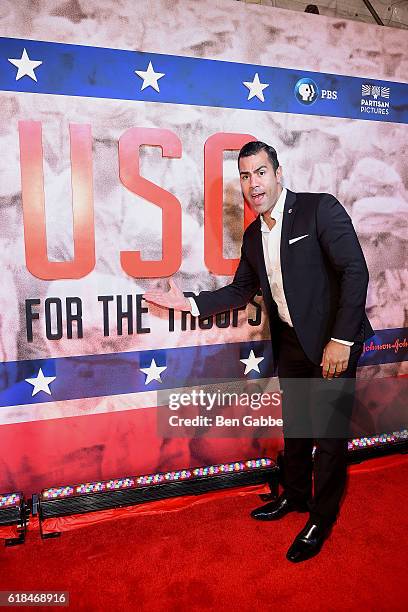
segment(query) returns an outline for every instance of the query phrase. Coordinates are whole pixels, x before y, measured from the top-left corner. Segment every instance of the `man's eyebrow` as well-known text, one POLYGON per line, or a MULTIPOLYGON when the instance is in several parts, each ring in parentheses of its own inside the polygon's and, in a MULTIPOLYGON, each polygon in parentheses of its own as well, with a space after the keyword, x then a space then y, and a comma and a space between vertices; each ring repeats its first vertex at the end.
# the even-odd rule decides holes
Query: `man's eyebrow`
MULTIPOLYGON (((256 169, 255 169, 253 173, 255 173, 265 168, 266 170, 267 166, 265 165, 261 165, 261 166, 256 169)), ((250 174, 250 171, 240 171, 240 175, 246 174, 250 174)))

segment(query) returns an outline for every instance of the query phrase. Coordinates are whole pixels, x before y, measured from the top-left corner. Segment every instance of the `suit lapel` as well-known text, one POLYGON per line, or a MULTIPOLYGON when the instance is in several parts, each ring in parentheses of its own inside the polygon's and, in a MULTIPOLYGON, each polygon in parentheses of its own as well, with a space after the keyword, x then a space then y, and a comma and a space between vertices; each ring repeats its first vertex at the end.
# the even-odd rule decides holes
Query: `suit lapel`
MULTIPOLYGON (((284 208, 282 224, 280 248, 281 265, 283 281, 285 280, 285 271, 287 256, 289 245, 289 239, 292 234, 292 229, 294 220, 296 213, 296 194, 288 190, 287 191, 284 208)), ((257 267, 262 288, 267 291, 272 302, 269 282, 266 270, 262 241, 261 222, 260 216, 258 216, 254 223, 254 229, 253 237, 258 267, 257 267)))
POLYGON ((297 210, 296 205, 296 194, 288 190, 286 196, 283 215, 281 235, 280 252, 282 276, 283 278, 285 277, 287 256, 289 247, 289 240, 292 233, 292 228, 297 210))
POLYGON ((260 283, 263 293, 263 299, 270 314, 272 306, 274 303, 272 297, 269 281, 267 274, 264 255, 263 246, 260 215, 258 216, 254 225, 254 234, 253 238, 256 257, 257 267, 260 283))
POLYGON ((260 278, 261 286, 268 286, 269 284, 267 276, 262 240, 261 221, 260 216, 258 216, 255 222, 254 233, 254 241, 257 261, 259 274, 260 278))

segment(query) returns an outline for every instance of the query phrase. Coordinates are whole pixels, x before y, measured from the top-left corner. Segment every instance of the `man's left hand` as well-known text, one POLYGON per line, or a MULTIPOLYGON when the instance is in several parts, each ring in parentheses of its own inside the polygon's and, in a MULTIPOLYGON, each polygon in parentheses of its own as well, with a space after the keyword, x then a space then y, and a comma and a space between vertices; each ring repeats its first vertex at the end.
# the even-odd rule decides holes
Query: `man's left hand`
POLYGON ((324 378, 330 379, 338 376, 347 369, 351 348, 348 346, 334 340, 330 340, 325 347, 323 353, 322 361, 320 365, 322 366, 322 374, 324 378))

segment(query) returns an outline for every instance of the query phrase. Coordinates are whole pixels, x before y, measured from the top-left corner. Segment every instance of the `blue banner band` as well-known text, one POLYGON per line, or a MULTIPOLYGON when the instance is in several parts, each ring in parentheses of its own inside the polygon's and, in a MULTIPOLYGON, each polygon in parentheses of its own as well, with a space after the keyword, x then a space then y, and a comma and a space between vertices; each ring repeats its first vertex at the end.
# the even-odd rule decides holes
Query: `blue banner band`
POLYGON ((388 81, 215 60, 144 52, 2 37, 0 41, 0 90, 7 91, 102 98, 266 111, 401 123, 408 123, 408 84, 388 81))
MULTIPOLYGON (((0 394, 0 407, 125 394, 194 386, 225 381, 266 378, 274 376, 271 342, 267 340, 250 342, 182 347, 167 349, 78 356, 9 362, 2 364, 3 373, 10 385, 0 394), (35 393, 40 367, 44 377, 49 380, 48 388, 49 394, 43 390, 35 393), (251 354, 259 360, 258 367, 245 374, 245 364, 251 361, 251 354), (142 369, 155 374, 157 368, 162 370, 160 377, 162 382, 152 378, 142 369)), ((408 359, 408 328, 377 331, 375 335, 366 342, 359 363, 360 367, 380 364, 401 362, 408 359)))

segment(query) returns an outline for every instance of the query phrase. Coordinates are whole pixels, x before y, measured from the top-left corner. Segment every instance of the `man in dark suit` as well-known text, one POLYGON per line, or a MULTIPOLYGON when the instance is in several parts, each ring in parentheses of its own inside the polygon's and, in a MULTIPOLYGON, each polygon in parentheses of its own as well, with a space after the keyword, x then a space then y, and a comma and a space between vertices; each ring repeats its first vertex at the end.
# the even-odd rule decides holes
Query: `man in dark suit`
POLYGON ((169 292, 150 292, 145 295, 145 300, 205 317, 220 312, 246 305, 261 287, 270 323, 273 352, 283 393, 284 448, 283 467, 284 492, 278 499, 252 512, 253 518, 260 520, 276 520, 293 511, 310 512, 309 519, 288 550, 287 559, 297 562, 310 558, 319 552, 337 516, 346 481, 347 432, 351 414, 355 374, 363 342, 374 333, 365 314, 368 273, 363 254, 349 216, 336 198, 328 194, 294 193, 282 187, 282 171, 274 148, 262 142, 250 142, 240 150, 238 163, 243 196, 258 216, 244 232, 240 261, 232 283, 215 291, 203 291, 195 299, 185 297, 172 280, 169 292), (315 442, 316 448, 313 461, 312 450, 315 442))

